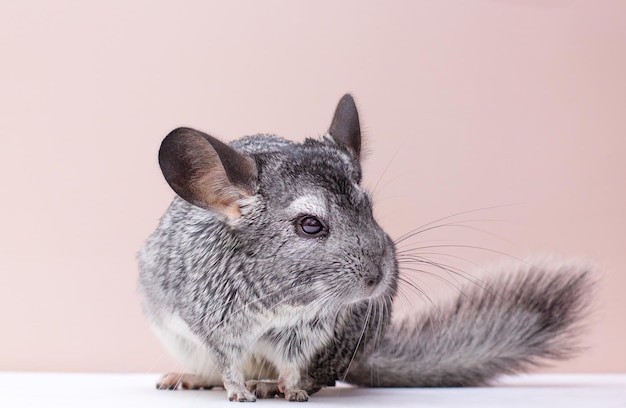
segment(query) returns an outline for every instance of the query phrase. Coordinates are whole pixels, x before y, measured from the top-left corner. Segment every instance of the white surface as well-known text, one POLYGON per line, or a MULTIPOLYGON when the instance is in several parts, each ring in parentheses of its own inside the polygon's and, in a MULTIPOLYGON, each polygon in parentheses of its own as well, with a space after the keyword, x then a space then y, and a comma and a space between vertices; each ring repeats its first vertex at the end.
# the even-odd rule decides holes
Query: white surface
MULTIPOLYGON (((599 408, 626 407, 626 374, 618 375, 533 375, 505 378, 498 386, 481 388, 415 389, 366 389, 343 386, 325 389, 312 396, 306 407, 318 406, 333 407, 353 406, 364 407, 399 406, 434 407, 551 407, 590 407, 599 408)), ((155 382, 159 376, 151 374, 63 374, 41 373, 0 373, 0 408, 32 407, 92 407, 123 408, 127 407, 168 408, 235 406, 240 403, 228 402, 224 390, 200 391, 168 391, 155 389, 155 382)), ((277 398, 272 400, 259 400, 256 404, 264 407, 294 404, 277 398)))

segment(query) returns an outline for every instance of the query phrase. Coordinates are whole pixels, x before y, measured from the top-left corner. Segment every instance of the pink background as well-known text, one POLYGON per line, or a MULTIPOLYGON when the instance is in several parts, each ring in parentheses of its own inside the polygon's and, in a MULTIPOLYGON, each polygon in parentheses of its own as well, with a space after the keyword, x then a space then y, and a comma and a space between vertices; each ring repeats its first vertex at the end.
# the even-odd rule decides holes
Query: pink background
MULTIPOLYGON (((0 109, 2 196, 0 247, 0 370, 157 372, 176 368, 147 327, 136 291, 137 270, 135 256, 173 196, 157 168, 156 153, 161 140, 172 128, 183 125, 200 128, 226 140, 257 132, 270 132, 298 140, 325 132, 339 96, 351 91, 359 105, 369 153, 365 162, 365 186, 375 189, 379 220, 393 237, 443 216, 479 208, 506 206, 455 217, 475 229, 451 226, 426 233, 415 241, 475 245, 521 257, 538 252, 592 258, 600 264, 603 275, 591 330, 584 340, 590 348, 578 359, 558 364, 550 370, 568 372, 626 372, 626 267, 626 2, 621 0, 397 1, 342 1, 186 2, 124 1, 90 2, 86 1, 7 1, 0 5, 0 109)), ((504 258, 494 251, 439 249, 476 263, 504 258)))

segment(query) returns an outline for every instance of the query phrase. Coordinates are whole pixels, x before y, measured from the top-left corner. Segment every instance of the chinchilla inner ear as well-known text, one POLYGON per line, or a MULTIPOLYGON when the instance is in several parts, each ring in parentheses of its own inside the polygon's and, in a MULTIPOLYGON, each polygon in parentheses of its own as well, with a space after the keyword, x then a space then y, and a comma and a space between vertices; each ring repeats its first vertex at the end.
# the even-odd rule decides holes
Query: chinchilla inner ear
POLYGON ((258 173, 254 160, 237 152, 229 146, 206 134, 190 128, 178 128, 169 133, 162 142, 159 152, 159 163, 165 179, 174 191, 183 199, 199 207, 219 212, 225 215, 240 216, 239 199, 255 194, 258 173))
POLYGON ((341 98, 338 104, 331 124, 328 132, 336 142, 343 145, 353 152, 358 160, 360 159, 361 147, 361 133, 358 112, 354 100, 351 95, 347 94, 341 98))

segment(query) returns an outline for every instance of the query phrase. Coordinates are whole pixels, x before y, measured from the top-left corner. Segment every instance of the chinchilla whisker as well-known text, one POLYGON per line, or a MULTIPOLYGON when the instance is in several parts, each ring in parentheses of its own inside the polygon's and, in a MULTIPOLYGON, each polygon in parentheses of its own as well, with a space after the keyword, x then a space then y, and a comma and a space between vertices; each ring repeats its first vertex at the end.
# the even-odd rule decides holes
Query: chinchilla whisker
POLYGON ((460 277, 488 292, 493 292, 492 288, 489 287, 488 284, 463 270, 454 266, 445 264, 440 262, 436 262, 428 259, 416 256, 411 256, 409 257, 404 257, 399 261, 400 265, 411 264, 430 265, 448 274, 453 279, 459 283, 456 278, 460 277))
MULTIPOLYGON (((461 297, 471 303, 475 301, 466 293, 463 286, 455 279, 456 284, 455 284, 436 273, 428 271, 424 269, 420 269, 401 266, 400 268, 402 272, 414 272, 431 276, 443 282, 455 290, 459 295, 461 297)), ((484 296, 488 296, 497 299, 501 299, 501 294, 491 285, 489 285, 484 282, 478 280, 474 281, 466 277, 463 278, 480 289, 484 296)))
POLYGON ((372 308, 372 302, 373 301, 369 300, 365 318, 362 329, 357 342, 354 348, 354 350, 348 364, 344 375, 341 381, 345 381, 346 377, 348 373, 360 346, 366 331, 368 327, 371 316, 372 308))
POLYGON ((400 294, 404 297, 406 304, 411 304, 413 299, 404 293, 405 290, 412 290, 416 294, 417 294, 419 299, 426 299, 430 305, 436 306, 436 304, 432 298, 422 289, 418 285, 413 282, 411 277, 405 276, 401 274, 398 279, 400 282, 404 284, 400 289, 400 294))
MULTIPOLYGON (((405 303, 409 304, 411 303, 411 299, 410 298, 405 292, 407 290, 410 292, 411 287, 409 286, 408 288, 404 288, 404 284, 410 285, 412 285, 412 283, 405 283, 403 279, 404 278, 399 277, 397 282, 403 284, 399 289, 397 294, 405 303)), ((420 292, 416 291, 417 294, 420 295, 420 292)))
POLYGON ((474 269, 479 270, 486 271, 484 268, 468 259, 454 254, 439 252, 426 252, 419 250, 415 250, 398 255, 398 262, 401 264, 409 264, 414 263, 431 265, 452 275, 456 275, 476 284, 486 290, 490 290, 489 286, 483 281, 477 278, 465 270, 457 266, 439 261, 436 261, 431 258, 427 258, 425 257, 434 255, 449 258, 458 259, 471 265, 474 269))
POLYGON ((403 266, 399 269, 403 272, 410 271, 431 276, 441 281, 454 289, 462 296, 464 295, 463 288, 438 274, 422 269, 415 268, 403 266))
POLYGON ((486 269, 478 263, 474 262, 466 257, 464 257, 454 254, 443 252, 436 252, 432 251, 428 252, 420 251, 414 254, 408 253, 403 254, 398 256, 398 259, 405 259, 405 257, 409 257, 408 259, 413 256, 425 257, 428 256, 435 256, 439 257, 452 258, 457 260, 462 261, 468 264, 473 268, 477 270, 486 271, 486 269))
MULTIPOLYGON (((416 271, 412 269, 411 270, 411 266, 419 266, 422 268, 426 266, 430 266, 438 270, 446 273, 449 277, 449 278, 454 280, 457 284, 460 283, 456 277, 461 277, 466 280, 470 282, 475 283, 472 277, 465 276, 465 273, 461 273, 454 270, 443 265, 437 263, 424 260, 425 261, 414 259, 416 260, 403 260, 400 264, 400 269, 408 271, 416 271)), ((435 272, 429 270, 428 272, 434 276, 443 277, 435 272)))
POLYGON ((525 264, 528 266, 533 266, 526 261, 522 259, 498 250, 490 248, 470 245, 454 244, 442 244, 438 245, 428 245, 411 248, 398 253, 398 257, 406 253, 417 253, 416 251, 427 249, 451 248, 462 249, 467 249, 478 250, 498 254, 525 264))
POLYGON ((372 191, 372 195, 374 195, 378 194, 377 189, 378 186, 384 176, 390 167, 393 163, 394 159, 400 151, 402 146, 405 142, 403 140, 396 149, 393 154, 391 158, 381 173, 378 177, 376 182, 371 190, 372 191))
POLYGON ((468 275, 472 276, 462 269, 458 267, 441 262, 430 259, 416 254, 417 255, 404 255, 398 258, 399 264, 424 264, 433 266, 445 272, 461 276, 468 275))
POLYGON ((506 208, 519 205, 520 204, 507 204, 503 205, 484 207, 478 208, 466 211, 459 212, 443 217, 439 218, 427 223, 423 224, 412 230, 404 234, 397 238, 394 242, 398 243, 406 239, 406 235, 411 235, 414 231, 422 229, 434 224, 456 217, 473 213, 497 209, 506 208))
POLYGON ((416 230, 410 233, 402 238, 395 241, 394 242, 396 245, 403 244, 409 239, 419 235, 421 235, 429 231, 441 229, 446 228, 455 228, 471 230, 503 240, 507 239, 497 234, 491 232, 482 228, 470 225, 464 225, 470 223, 474 223, 491 221, 494 222, 500 220, 484 219, 475 219, 473 220, 464 220, 430 226, 425 228, 416 230))
MULTIPOLYGON (((415 294, 419 296, 427 296, 426 292, 416 283, 412 279, 416 278, 402 274, 399 274, 398 280, 404 284, 400 289, 402 291, 406 289, 411 290, 415 294)), ((405 300, 409 301, 411 299, 406 296, 405 300)))
MULTIPOLYGON (((453 241, 446 239, 427 239, 418 241, 410 242, 405 242, 405 245, 397 247, 397 255, 400 256, 404 254, 410 254, 423 248, 427 248, 431 246, 460 245, 464 245, 461 243, 456 244, 459 241, 453 241)), ((483 247, 486 249, 488 247, 483 247)))
MULTIPOLYGON (((397 296, 399 296, 399 299, 401 299, 407 304, 411 304, 412 300, 407 294, 406 291, 411 292, 410 288, 406 288, 400 287, 398 291, 397 296)), ((404 281, 400 278, 398 278, 398 283, 404 284, 404 281)))
MULTIPOLYGON (((407 194, 396 194, 392 195, 386 195, 383 197, 374 199, 372 202, 372 209, 377 209, 380 205, 382 203, 389 201, 393 201, 401 198, 405 198, 407 194)), ((389 213, 385 212, 383 213, 377 214, 377 218, 381 221, 389 217, 393 213, 389 213)), ((406 173, 409 174, 411 173, 406 173)))
MULTIPOLYGON (((385 299, 378 303, 378 319, 375 338, 374 340, 374 344, 377 348, 380 345, 384 337, 384 328, 383 324, 384 320, 384 316, 386 315, 387 301, 391 305, 392 299, 385 299)), ((383 296, 386 297, 388 296, 383 296)))

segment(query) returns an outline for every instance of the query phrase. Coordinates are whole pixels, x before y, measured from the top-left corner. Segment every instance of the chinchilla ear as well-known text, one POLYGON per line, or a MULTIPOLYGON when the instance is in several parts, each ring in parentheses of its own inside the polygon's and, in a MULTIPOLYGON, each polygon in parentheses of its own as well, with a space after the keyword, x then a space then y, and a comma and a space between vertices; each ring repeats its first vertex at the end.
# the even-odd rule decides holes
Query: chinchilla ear
POLYGON ((360 158, 361 148, 361 133, 358 112, 354 100, 351 95, 347 94, 341 98, 338 104, 331 124, 328 132, 336 142, 346 147, 353 152, 358 159, 360 158))
POLYGON ((240 215, 238 200, 254 194, 258 175, 256 165, 253 159, 239 153, 227 145, 204 133, 190 128, 178 128, 169 133, 162 142, 159 152, 159 164, 166 180, 173 190, 182 198, 194 205, 236 217, 240 215))

